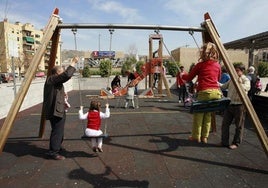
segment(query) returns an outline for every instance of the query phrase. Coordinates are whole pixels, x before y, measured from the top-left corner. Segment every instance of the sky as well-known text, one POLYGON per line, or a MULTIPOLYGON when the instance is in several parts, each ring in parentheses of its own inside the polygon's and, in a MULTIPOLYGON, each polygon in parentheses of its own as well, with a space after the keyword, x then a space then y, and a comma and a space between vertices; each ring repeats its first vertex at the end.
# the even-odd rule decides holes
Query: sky
MULTIPOLYGON (((191 27, 199 27, 204 21, 204 15, 207 11, 212 19, 223 43, 228 42, 263 32, 268 31, 268 27, 265 14, 268 9, 268 5, 267 0, 259 0, 255 1, 249 0, 45 0, 0 0, 0 21, 7 17, 9 22, 14 23, 18 21, 22 23, 32 23, 36 29, 43 29, 47 24, 50 16, 55 8, 59 8, 59 15, 63 22, 67 24, 127 24, 150 25, 161 25, 191 27)), ((113 50, 128 53, 135 49, 139 55, 148 55, 149 51, 149 35, 154 34, 154 30, 142 30, 116 29, 111 36, 108 29, 79 29, 75 37, 70 29, 61 29, 62 49, 75 50, 75 40, 77 45, 77 50, 90 51, 98 50, 105 51, 113 50)), ((187 31, 161 31, 165 45, 163 53, 166 54, 175 49, 181 47, 195 47, 202 45, 201 32, 194 32, 194 38, 187 31)), ((158 43, 154 42, 154 48, 157 48, 158 43)))

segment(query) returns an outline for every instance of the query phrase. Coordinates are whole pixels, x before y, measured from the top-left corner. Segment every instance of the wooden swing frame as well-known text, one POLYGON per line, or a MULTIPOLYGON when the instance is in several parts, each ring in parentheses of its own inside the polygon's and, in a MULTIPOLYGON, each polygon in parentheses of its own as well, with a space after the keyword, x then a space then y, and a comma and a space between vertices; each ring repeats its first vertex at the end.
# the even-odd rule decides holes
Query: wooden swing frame
MULTIPOLYGON (((44 35, 41 42, 42 45, 40 45, 31 62, 31 65, 25 74, 25 78, 21 84, 21 86, 13 102, 5 120, 1 128, 0 133, 0 154, 1 154, 14 122, 17 115, 21 106, 30 86, 32 80, 38 67, 40 61, 45 51, 48 44, 52 39, 52 45, 49 65, 48 70, 48 74, 55 64, 57 48, 58 48, 60 32, 61 29, 70 29, 75 28, 80 29, 106 29, 133 29, 162 30, 185 31, 193 31, 202 32, 203 43, 212 42, 216 45, 223 60, 225 66, 230 74, 231 78, 240 97, 247 110, 248 113, 251 118, 256 129, 257 134, 259 139, 266 154, 268 157, 268 139, 266 134, 254 109, 249 99, 246 94, 243 90, 241 86, 236 82, 237 78, 237 75, 234 68, 227 55, 227 53, 220 39, 220 37, 215 27, 209 14, 208 13, 204 14, 204 21, 201 25, 201 27, 188 27, 170 26, 148 25, 140 25, 100 24, 61 24, 61 20, 59 16, 59 10, 57 7, 53 12, 44 31, 44 35)), ((44 111, 42 110, 40 125, 39 137, 43 137, 45 126, 46 121, 44 115, 44 111)))

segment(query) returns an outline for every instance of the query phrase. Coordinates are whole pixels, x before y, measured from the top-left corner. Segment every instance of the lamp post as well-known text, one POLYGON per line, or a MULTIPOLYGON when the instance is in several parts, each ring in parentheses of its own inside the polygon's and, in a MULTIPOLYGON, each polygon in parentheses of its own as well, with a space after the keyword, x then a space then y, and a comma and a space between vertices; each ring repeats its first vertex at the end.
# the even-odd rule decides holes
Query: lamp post
POLYGON ((112 55, 111 53, 112 39, 112 35, 114 31, 114 29, 109 29, 110 35, 110 50, 109 48, 110 54, 110 60, 112 55))
POLYGON ((76 37, 77 29, 76 28, 72 28, 71 32, 72 31, 73 32, 75 45, 75 49, 77 52, 77 46, 76 37))
MULTIPOLYGON (((73 32, 74 38, 75 48, 76 54, 77 52, 77 42, 76 38, 77 30, 76 28, 72 28, 72 30, 71 31, 73 32)), ((80 66, 78 65, 76 65, 79 70, 80 68, 80 66)))
POLYGON ((98 41, 98 48, 99 46, 98 50, 100 51, 100 40, 101 34, 99 34, 98 41))
POLYGON ((111 74, 112 69, 111 71, 112 68, 112 60, 111 62, 112 56, 111 48, 112 44, 112 35, 114 31, 114 29, 109 29, 110 35, 110 44, 109 55, 111 64, 110 65, 109 73, 108 78, 111 74))

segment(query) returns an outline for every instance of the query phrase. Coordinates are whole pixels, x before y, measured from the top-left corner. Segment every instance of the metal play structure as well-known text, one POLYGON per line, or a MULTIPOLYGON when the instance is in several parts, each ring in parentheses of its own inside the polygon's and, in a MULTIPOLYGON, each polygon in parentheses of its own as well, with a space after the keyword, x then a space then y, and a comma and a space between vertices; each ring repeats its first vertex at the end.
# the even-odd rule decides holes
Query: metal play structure
MULTIPOLYGON (((21 86, 12 104, 8 114, 1 128, 0 133, 0 153, 2 152, 5 144, 17 115, 25 97, 27 93, 40 61, 44 53, 49 42, 52 41, 50 60, 48 70, 48 74, 55 64, 56 54, 59 42, 60 30, 63 29, 132 29, 138 29, 160 31, 160 30, 201 32, 202 34, 203 42, 212 42, 216 45, 218 49, 225 66, 230 74, 231 78, 240 97, 245 106, 250 117, 256 129, 257 134, 265 152, 268 157, 268 139, 266 134, 254 109, 249 99, 246 94, 241 87, 235 80, 237 80, 237 75, 233 66, 228 57, 226 50, 221 42, 220 37, 217 31, 209 14, 208 13, 204 14, 204 20, 201 24, 201 27, 190 27, 170 26, 148 25, 134 25, 112 24, 62 24, 59 15, 59 9, 56 8, 51 15, 47 25, 44 30, 44 35, 42 39, 41 43, 31 62, 31 65, 25 74, 25 78, 21 84, 21 86)), ((40 123, 40 129, 39 136, 42 137, 44 132, 45 124, 44 112, 42 111, 40 123)))

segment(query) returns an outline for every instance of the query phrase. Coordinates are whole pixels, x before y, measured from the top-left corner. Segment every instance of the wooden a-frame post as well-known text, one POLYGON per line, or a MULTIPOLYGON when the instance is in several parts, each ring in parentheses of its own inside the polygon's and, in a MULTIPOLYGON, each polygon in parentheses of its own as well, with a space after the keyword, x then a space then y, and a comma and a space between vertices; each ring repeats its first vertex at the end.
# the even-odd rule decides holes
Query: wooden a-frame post
MULTIPOLYGON (((56 58, 57 54, 58 46, 60 38, 60 29, 58 28, 57 27, 54 33, 53 32, 52 40, 52 44, 50 52, 50 57, 48 66, 47 77, 51 74, 51 70, 55 65, 56 58)), ((44 134, 45 129, 45 125, 46 121, 44 111, 44 106, 43 104, 42 109, 40 123, 39 133, 39 137, 42 138, 44 134)))
POLYGON ((45 51, 50 40, 60 20, 58 14, 59 10, 56 8, 51 16, 47 25, 44 31, 44 34, 39 47, 31 62, 29 67, 21 84, 21 86, 14 100, 2 126, 0 132, 0 155, 2 152, 5 144, 12 127, 15 119, 17 115, 25 97, 27 93, 33 78, 35 75, 36 71, 45 51))
POLYGON ((203 26, 206 28, 206 32, 203 32, 203 38, 205 42, 211 41, 212 42, 216 45, 223 60, 225 66, 228 71, 236 89, 252 120, 257 132, 257 134, 260 140, 264 150, 267 156, 268 156, 268 139, 266 134, 253 107, 247 95, 244 91, 240 84, 237 82, 238 78, 237 74, 232 63, 230 61, 225 48, 224 47, 221 41, 218 33, 208 13, 207 12, 204 16, 205 22, 204 20, 203 26))

